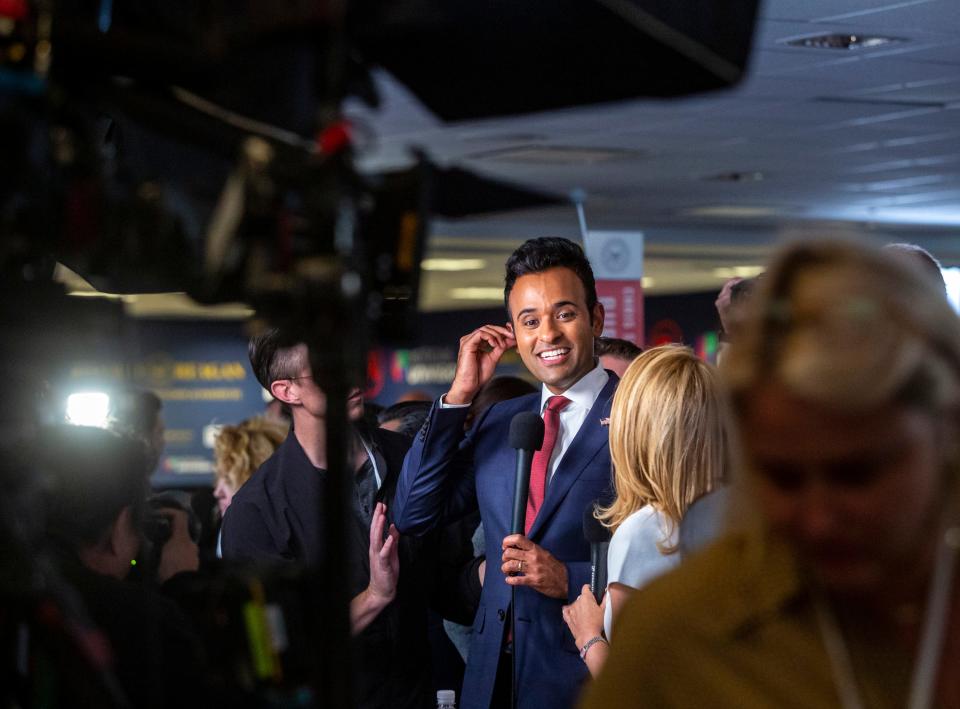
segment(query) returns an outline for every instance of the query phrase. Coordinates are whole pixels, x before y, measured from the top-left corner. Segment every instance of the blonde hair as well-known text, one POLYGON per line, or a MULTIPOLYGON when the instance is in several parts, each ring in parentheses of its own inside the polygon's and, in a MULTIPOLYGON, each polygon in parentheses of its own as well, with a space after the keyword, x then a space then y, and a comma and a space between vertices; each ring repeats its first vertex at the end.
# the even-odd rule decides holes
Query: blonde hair
POLYGON ((755 385, 771 380, 779 382, 802 398, 842 410, 854 412, 892 403, 910 403, 938 410, 960 403, 960 321, 947 301, 943 290, 917 265, 893 254, 852 240, 816 240, 793 243, 783 248, 770 266, 748 310, 742 338, 733 344, 723 366, 724 374, 738 403, 755 385))
POLYGON ((597 518, 606 526, 615 530, 629 516, 646 505, 651 505, 665 516, 668 527, 658 547, 665 555, 677 550, 669 541, 688 508, 694 501, 714 488, 724 479, 729 461, 728 416, 718 375, 715 368, 696 357, 689 347, 668 345, 647 350, 636 358, 627 369, 617 389, 611 410, 609 440, 616 496, 611 506, 598 510, 597 518))
POLYGON ((236 425, 223 426, 216 438, 214 445, 216 478, 224 478, 234 491, 247 481, 258 468, 271 456, 287 435, 288 426, 284 423, 261 417, 255 417, 236 425))

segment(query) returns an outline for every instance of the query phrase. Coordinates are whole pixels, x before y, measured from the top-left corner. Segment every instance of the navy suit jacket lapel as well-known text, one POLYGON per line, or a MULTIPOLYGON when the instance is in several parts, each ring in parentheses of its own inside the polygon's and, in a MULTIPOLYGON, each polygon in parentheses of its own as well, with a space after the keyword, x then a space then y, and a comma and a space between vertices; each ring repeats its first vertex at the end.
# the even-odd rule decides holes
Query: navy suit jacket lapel
MULTIPOLYGON (((554 513, 574 482, 578 479, 584 468, 595 456, 600 449, 608 445, 608 429, 600 421, 609 417, 613 396, 619 380, 612 372, 608 381, 594 403, 577 434, 561 460, 559 465, 548 485, 544 502, 527 537, 533 538, 554 513)), ((577 516, 583 512, 578 509, 577 516)))

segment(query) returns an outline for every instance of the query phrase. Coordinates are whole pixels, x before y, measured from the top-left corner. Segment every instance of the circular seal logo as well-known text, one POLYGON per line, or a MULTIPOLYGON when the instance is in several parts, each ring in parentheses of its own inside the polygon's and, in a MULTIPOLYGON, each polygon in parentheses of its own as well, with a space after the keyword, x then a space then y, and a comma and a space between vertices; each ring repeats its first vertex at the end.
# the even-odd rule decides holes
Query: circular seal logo
POLYGON ((601 250, 601 259, 604 267, 609 271, 613 273, 619 273, 624 271, 628 268, 630 253, 630 249, 626 241, 620 238, 607 239, 601 250))

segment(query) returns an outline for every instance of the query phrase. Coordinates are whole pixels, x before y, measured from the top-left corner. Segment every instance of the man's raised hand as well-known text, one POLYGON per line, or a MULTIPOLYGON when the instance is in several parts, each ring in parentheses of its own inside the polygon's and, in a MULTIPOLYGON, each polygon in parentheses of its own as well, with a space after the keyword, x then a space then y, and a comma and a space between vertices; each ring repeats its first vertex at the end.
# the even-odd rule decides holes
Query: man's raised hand
POLYGON ((450 389, 444 398, 445 403, 456 405, 470 404, 476 394, 493 376, 497 364, 506 350, 516 346, 516 341, 509 327, 494 325, 485 325, 461 338, 455 377, 450 389))
POLYGON ((728 334, 733 330, 735 325, 732 314, 733 307, 732 298, 732 291, 733 287, 744 279, 741 277, 734 277, 727 280, 724 284, 715 302, 715 305, 721 322, 721 326, 728 334))

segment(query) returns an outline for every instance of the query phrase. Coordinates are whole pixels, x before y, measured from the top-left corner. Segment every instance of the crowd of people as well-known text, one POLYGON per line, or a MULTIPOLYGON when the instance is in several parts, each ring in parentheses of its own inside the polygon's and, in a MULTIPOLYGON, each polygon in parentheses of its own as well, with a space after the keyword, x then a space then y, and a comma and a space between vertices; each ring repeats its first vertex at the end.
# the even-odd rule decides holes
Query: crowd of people
MULTIPOLYGON (((370 415, 358 388, 347 397, 349 508, 344 510, 342 586, 348 591, 354 702, 358 707, 432 707, 443 680, 459 684, 459 707, 719 706, 960 707, 960 588, 953 574, 960 541, 957 480, 960 401, 960 326, 931 255, 907 244, 881 249, 847 240, 797 242, 782 248, 759 280, 728 283, 716 301, 725 336, 718 368, 679 343, 648 349, 603 337, 605 315, 590 265, 579 245, 562 238, 538 238, 522 243, 505 264, 505 320, 462 335, 453 382, 436 401, 399 403, 370 415), (529 488, 518 497, 510 425, 519 413, 542 417, 543 439, 530 464, 529 488), (604 558, 606 585, 596 589, 596 555, 584 531, 584 512, 612 535, 604 558), (500 357, 514 348, 535 382, 495 375, 500 357), (436 671, 452 654, 462 664, 462 679, 436 671), (517 530, 514 506, 526 499, 517 530)), ((216 442, 216 498, 222 521, 208 568, 188 505, 146 503, 151 454, 126 433, 71 426, 53 427, 30 457, 47 476, 44 525, 65 578, 77 588, 105 648, 99 668, 116 676, 77 693, 88 707, 125 697, 131 706, 188 706, 225 688, 210 679, 190 584, 232 562, 295 568, 317 564, 327 553, 328 387, 311 363, 305 335, 273 329, 258 334, 249 344, 250 368, 287 417, 261 417, 223 428, 216 442), (145 520, 164 525, 163 534, 146 534, 155 547, 154 587, 131 584, 131 559, 141 559, 145 520)), ((139 424, 141 442, 154 432, 154 420, 139 424)))

